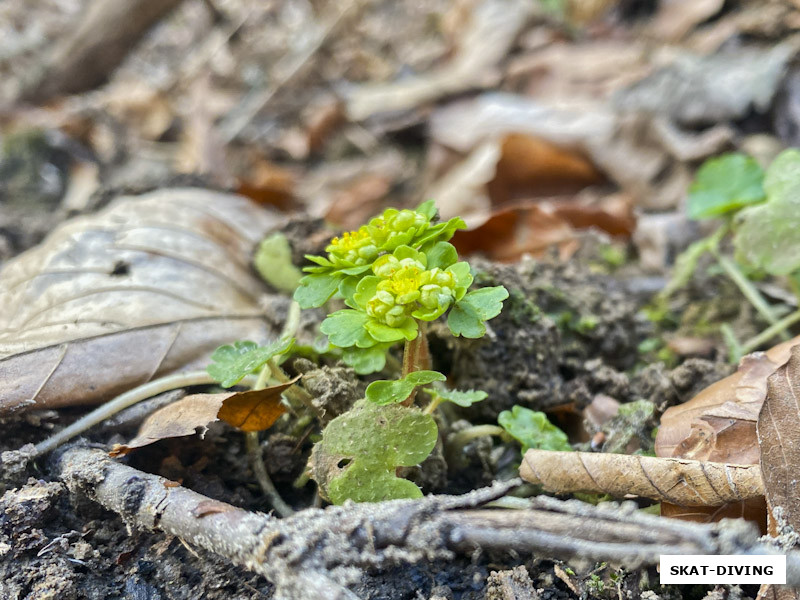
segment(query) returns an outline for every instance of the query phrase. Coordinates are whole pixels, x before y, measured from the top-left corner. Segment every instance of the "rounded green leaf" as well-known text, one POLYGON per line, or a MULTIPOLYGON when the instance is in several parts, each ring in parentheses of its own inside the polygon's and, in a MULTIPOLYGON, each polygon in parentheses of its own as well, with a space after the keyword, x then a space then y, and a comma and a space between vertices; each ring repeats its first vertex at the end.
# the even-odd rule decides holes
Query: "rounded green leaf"
POLYGON ((367 348, 350 347, 343 350, 342 358, 345 363, 354 369, 357 374, 363 375, 381 371, 385 367, 388 345, 384 344, 375 344, 374 346, 367 348))
POLYGON ((425 253, 427 257, 427 268, 430 269, 436 268, 445 269, 458 261, 458 254, 456 249, 451 243, 441 241, 432 245, 425 253))
POLYGON ((403 401, 409 397, 416 387, 414 383, 402 380, 379 380, 371 383, 367 386, 365 394, 367 400, 378 405, 385 405, 398 403, 403 401))
POLYGON ((698 171, 689 189, 688 206, 688 217, 695 220, 719 217, 748 205, 761 202, 765 199, 763 184, 764 173, 761 167, 752 157, 739 153, 729 153, 705 161, 698 171))
POLYGON ((572 450, 565 433, 550 423, 544 413, 516 405, 510 410, 502 411, 498 416, 498 422, 511 436, 522 444, 522 454, 532 448, 547 450, 566 451, 572 450))

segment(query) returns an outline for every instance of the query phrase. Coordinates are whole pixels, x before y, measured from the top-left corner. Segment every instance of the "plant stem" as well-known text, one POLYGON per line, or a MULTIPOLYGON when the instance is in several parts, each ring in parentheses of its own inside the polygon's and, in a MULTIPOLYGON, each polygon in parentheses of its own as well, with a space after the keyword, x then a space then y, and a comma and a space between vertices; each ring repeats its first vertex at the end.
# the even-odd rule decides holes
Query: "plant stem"
MULTIPOLYGON (((427 337, 427 322, 423 321, 417 321, 418 325, 418 334, 413 340, 407 341, 404 346, 402 376, 403 377, 413 372, 423 370, 429 370, 431 367, 431 361, 427 337)), ((401 402, 405 406, 411 406, 414 402, 416 395, 416 387, 405 401, 401 402)))
POLYGON ((477 425, 469 427, 454 434, 450 439, 448 445, 458 448, 462 448, 472 441, 478 438, 488 436, 503 436, 507 434, 501 426, 486 424, 484 425, 477 425))
POLYGON ((287 517, 294 514, 293 510, 281 497, 270 478, 264 462, 260 444, 258 432, 247 432, 245 435, 246 446, 256 478, 263 492, 276 512, 283 517, 287 517))
POLYGON ((750 353, 777 335, 781 332, 786 330, 800 320, 800 310, 791 313, 744 343, 741 348, 743 354, 750 353))
MULTIPOLYGON (((193 371, 169 375, 146 383, 130 390, 101 405, 72 424, 36 445, 33 458, 52 451, 60 445, 119 412, 124 409, 146 399, 171 390, 198 385, 210 385, 219 383, 209 376, 206 371, 193 371)), ((244 381, 255 382, 254 376, 247 376, 244 381)))
POLYGON ((433 413, 444 400, 439 396, 435 396, 428 405, 423 411, 423 413, 429 415, 433 413))
MULTIPOLYGON (((763 318, 772 325, 776 324, 778 320, 771 308, 758 290, 744 274, 735 262, 726 256, 722 255, 717 249, 712 248, 711 251, 724 271, 763 318)), ((789 339, 788 333, 783 328, 779 334, 784 341, 789 339)))
MULTIPOLYGON (((295 513, 283 500, 270 478, 263 459, 258 432, 245 432, 246 448, 257 480, 263 492, 272 506, 281 516, 286 517, 295 513)), ((265 388, 272 370, 270 365, 272 359, 262 367, 255 385, 251 389, 260 390, 265 388)))

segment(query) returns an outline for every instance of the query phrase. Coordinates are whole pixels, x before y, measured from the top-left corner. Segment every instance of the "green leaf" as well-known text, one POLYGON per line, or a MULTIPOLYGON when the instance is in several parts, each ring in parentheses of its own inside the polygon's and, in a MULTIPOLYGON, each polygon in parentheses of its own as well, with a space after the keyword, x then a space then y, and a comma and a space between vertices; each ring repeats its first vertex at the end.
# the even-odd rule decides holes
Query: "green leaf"
POLYGON ((286 353, 294 343, 294 338, 280 339, 265 346, 260 346, 252 341, 238 341, 231 345, 224 345, 217 348, 211 356, 212 363, 207 367, 207 371, 212 378, 219 382, 222 387, 228 388, 238 383, 246 376, 262 368, 267 361, 276 356, 286 353))
POLYGON ((529 409, 515 404, 511 411, 502 411, 498 416, 498 422, 506 431, 510 435, 522 444, 522 454, 532 448, 548 450, 571 451, 566 434, 558 428, 550 423, 544 413, 529 409))
POLYGON ((443 270, 458 262, 458 256, 456 248, 451 244, 447 242, 437 242, 426 252, 427 260, 427 269, 439 268, 443 270))
POLYGON ((433 200, 429 200, 422 203, 416 208, 416 212, 420 213, 426 216, 429 221, 433 219, 437 212, 434 201, 433 200))
POLYGON ((453 335, 469 338, 480 338, 486 333, 485 321, 497 316, 502 311, 502 301, 508 297, 508 291, 502 286, 477 289, 468 293, 454 305, 448 316, 448 325, 453 335))
POLYGON ((395 477, 398 466, 414 466, 425 460, 436 444, 438 432, 434 419, 416 409, 395 405, 379 406, 362 399, 349 411, 330 422, 323 432, 322 440, 315 447, 312 457, 312 472, 321 489, 333 503, 340 504, 349 499, 359 502, 374 502, 393 499, 421 497, 421 492, 415 484, 395 477))
POLYGON ((342 359, 345 363, 353 368, 357 374, 364 375, 380 371, 385 367, 387 350, 390 344, 377 344, 371 347, 367 348, 350 347, 343 350, 342 359))
POLYGON ((373 345, 368 338, 364 329, 368 318, 364 312, 358 310, 348 309, 342 309, 331 314, 321 323, 320 330, 327 335, 331 344, 343 348, 363 344, 367 347, 373 345))
POLYGON ((764 183, 768 199, 764 204, 744 209, 738 213, 734 241, 738 259, 775 275, 787 275, 800 269, 800 151, 793 149, 782 152, 768 168, 764 183))
POLYGON ((435 371, 422 370, 410 373, 403 378, 396 380, 381 380, 375 381, 369 384, 366 389, 366 399, 376 404, 381 405, 392 404, 401 402, 407 399, 417 386, 430 384, 434 381, 442 381, 446 380, 444 375, 435 371))
POLYGON ((357 306, 366 307, 367 303, 375 296, 378 284, 382 279, 377 276, 366 276, 359 281, 352 296, 353 301, 357 306))
POLYGON ((293 300, 297 301, 301 308, 307 309, 321 306, 330 299, 337 290, 341 279, 338 276, 330 274, 310 274, 300 278, 300 284, 295 291, 293 300))
POLYGON ((487 398, 488 394, 484 391, 472 390, 465 391, 442 388, 425 388, 425 391, 432 395, 437 396, 443 400, 450 402, 462 407, 468 407, 487 398))
POLYGON ((462 336, 466 338, 475 339, 482 337, 486 332, 486 328, 483 320, 473 306, 467 302, 457 302, 450 311, 448 315, 447 322, 449 329, 454 336, 462 336))
POLYGON ((396 342, 404 339, 409 341, 415 339, 418 331, 418 324, 414 319, 408 318, 402 326, 397 328, 388 326, 373 319, 368 319, 366 323, 366 329, 372 337, 379 342, 396 342))
POLYGON ((262 240, 254 257, 254 265, 263 279, 274 288, 285 293, 293 293, 298 286, 303 274, 292 262, 292 252, 286 236, 282 233, 276 232, 262 240))
POLYGON ((689 188, 688 209, 689 218, 697 220, 718 217, 751 204, 762 202, 765 198, 763 183, 764 179, 764 171, 754 159, 741 153, 731 153, 706 160, 698 171, 694 181, 689 188))

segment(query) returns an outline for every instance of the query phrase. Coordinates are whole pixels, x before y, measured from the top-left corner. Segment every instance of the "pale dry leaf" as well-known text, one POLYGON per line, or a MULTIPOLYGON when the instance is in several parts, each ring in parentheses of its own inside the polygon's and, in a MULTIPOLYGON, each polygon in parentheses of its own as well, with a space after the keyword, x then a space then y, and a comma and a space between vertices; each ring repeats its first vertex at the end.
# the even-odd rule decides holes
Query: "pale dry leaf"
POLYGON ((357 121, 365 119, 377 113, 412 109, 447 95, 496 82, 499 75, 491 72, 506 55, 526 21, 531 9, 528 2, 517 0, 484 0, 476 6, 453 58, 440 68, 418 76, 406 78, 395 82, 365 84, 354 89, 349 93, 346 102, 346 111, 350 119, 357 121))
POLYGON ((123 456, 134 450, 165 439, 193 435, 199 428, 202 437, 210 423, 221 420, 245 432, 256 432, 268 429, 286 410, 281 401, 281 393, 298 380, 299 376, 289 382, 257 390, 209 394, 193 394, 156 411, 144 420, 136 437, 126 444, 116 444, 109 454, 113 457, 123 456))
POLYGON ((681 506, 718 506, 730 502, 760 497, 764 492, 759 465, 741 465, 632 455, 577 452, 562 452, 532 449, 526 452, 520 470, 520 476, 527 481, 541 485, 548 491, 559 493, 572 493, 578 491, 593 493, 606 493, 616 497, 632 495, 668 502, 681 506))
POLYGON ((654 18, 650 30, 658 38, 670 41, 675 41, 680 39, 696 26, 719 12, 724 4, 724 0, 661 0, 658 5, 658 11, 654 18))
POLYGON ((283 219, 239 196, 189 188, 157 191, 137 197, 122 197, 99 213, 69 221, 53 231, 41 245, 6 263, 0 275, 0 413, 35 407, 53 407, 98 402, 159 376, 184 368, 204 368, 215 347, 239 338, 266 341, 272 334, 262 315, 258 300, 266 290, 249 265, 254 246, 266 232, 280 224, 283 219))

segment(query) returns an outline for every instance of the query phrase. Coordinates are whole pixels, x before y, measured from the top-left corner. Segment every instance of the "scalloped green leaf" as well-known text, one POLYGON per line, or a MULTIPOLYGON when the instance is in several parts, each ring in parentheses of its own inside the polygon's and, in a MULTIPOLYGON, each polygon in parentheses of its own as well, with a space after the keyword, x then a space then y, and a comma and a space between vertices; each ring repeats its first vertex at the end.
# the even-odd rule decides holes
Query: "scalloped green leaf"
POLYGON ((436 215, 437 211, 435 204, 433 200, 428 200, 422 203, 414 210, 417 212, 424 215, 429 221, 433 219, 436 215))
POLYGON ((312 273, 301 278, 298 286, 294 293, 294 299, 303 309, 319 307, 326 303, 337 291, 340 281, 340 277, 332 274, 312 273))
POLYGON ((376 404, 381 405, 392 404, 401 402, 408 398, 417 386, 426 385, 436 381, 445 381, 446 377, 442 374, 435 371, 424 370, 410 373, 403 378, 395 380, 381 380, 375 381, 369 384, 366 389, 366 399, 376 404))
POLYGON ((533 448, 547 450, 568 451, 572 450, 565 433, 551 423, 543 412, 535 411, 515 404, 511 411, 505 410, 498 415, 498 422, 508 434, 521 443, 523 455, 528 449, 533 448))
POLYGON ((320 327, 321 332, 328 336, 330 343, 341 348, 345 348, 357 345, 360 341, 366 347, 373 345, 375 343, 370 344, 365 331, 365 327, 367 323, 368 317, 364 312, 358 310, 348 309, 343 309, 330 314, 322 323, 320 327))
POLYGON ((462 407, 469 407, 478 402, 485 400, 489 396, 486 392, 478 390, 469 390, 465 391, 452 389, 447 389, 443 388, 425 388, 425 391, 432 395, 437 396, 444 401, 450 402, 462 407))
POLYGON ((349 411, 330 422, 323 432, 323 436, 314 451, 312 469, 323 492, 337 505, 348 499, 360 502, 419 497, 421 493, 417 486, 396 477, 396 467, 416 465, 426 459, 437 442, 438 432, 434 419, 417 409, 394 405, 380 406, 362 399, 349 411))
POLYGON ((714 218, 736 211, 745 206, 765 201, 764 180, 764 171, 755 159, 741 153, 729 153, 706 160, 697 172, 694 180, 690 187, 687 206, 689 218, 696 220, 714 218))
POLYGON ((434 244, 426 252, 428 269, 439 268, 444 270, 454 264, 458 261, 458 254, 456 248, 448 242, 441 241, 434 244))
POLYGON ((267 361, 288 351, 294 343, 294 339, 280 339, 263 347, 251 341, 238 341, 231 345, 224 345, 217 348, 211 356, 212 363, 207 368, 208 374, 214 379, 219 382, 221 386, 227 388, 237 384, 246 376, 262 368, 267 361))
POLYGON ((793 149, 782 152, 768 168, 764 183, 768 199, 764 204, 743 209, 737 216, 734 242, 738 258, 773 275, 787 275, 800 269, 800 151, 793 149))

